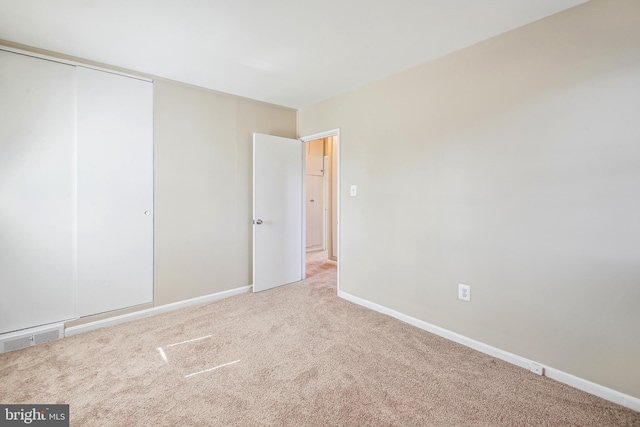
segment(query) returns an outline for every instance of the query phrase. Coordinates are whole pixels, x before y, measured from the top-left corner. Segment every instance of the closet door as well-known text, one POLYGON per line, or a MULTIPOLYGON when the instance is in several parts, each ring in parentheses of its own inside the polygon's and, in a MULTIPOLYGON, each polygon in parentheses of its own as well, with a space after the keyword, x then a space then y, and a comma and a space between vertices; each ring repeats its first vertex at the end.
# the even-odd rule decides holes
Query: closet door
POLYGON ((78 316, 85 316, 152 302, 153 298, 153 145, 152 83, 105 72, 78 67, 78 116, 77 126, 78 148, 78 299, 77 306, 78 316))
POLYGON ((0 333, 8 332, 69 319, 75 316, 75 283, 74 279, 75 243, 75 67, 0 50, 0 333))

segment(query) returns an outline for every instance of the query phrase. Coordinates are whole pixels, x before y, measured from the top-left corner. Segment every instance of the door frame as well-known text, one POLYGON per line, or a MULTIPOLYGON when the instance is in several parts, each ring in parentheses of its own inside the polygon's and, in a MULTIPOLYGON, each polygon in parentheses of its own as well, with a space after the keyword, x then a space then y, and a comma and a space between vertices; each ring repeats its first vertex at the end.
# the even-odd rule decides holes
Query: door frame
MULTIPOLYGON (((337 170, 337 183, 336 187, 337 195, 337 204, 336 208, 337 214, 337 236, 336 240, 337 256, 337 293, 340 293, 340 252, 341 220, 340 197, 341 163, 340 165, 341 149, 341 143, 340 128, 339 128, 305 136, 298 138, 306 145, 306 143, 315 140, 330 137, 334 137, 334 142, 337 146, 335 162, 335 166, 337 170)), ((306 149, 303 152, 305 157, 303 164, 302 178, 303 183, 302 218, 303 223, 302 244, 302 258, 303 278, 306 278, 306 187, 306 149)))

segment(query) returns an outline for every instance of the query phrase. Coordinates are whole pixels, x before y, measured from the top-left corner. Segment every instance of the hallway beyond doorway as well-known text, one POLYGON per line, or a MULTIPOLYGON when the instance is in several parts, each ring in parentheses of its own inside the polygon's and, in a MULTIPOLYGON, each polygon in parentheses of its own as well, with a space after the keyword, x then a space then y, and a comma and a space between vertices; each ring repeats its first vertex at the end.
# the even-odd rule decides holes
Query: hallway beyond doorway
POLYGON ((335 295, 337 292, 337 265, 335 262, 328 260, 328 251, 315 251, 306 253, 306 283, 315 287, 330 288, 335 295))

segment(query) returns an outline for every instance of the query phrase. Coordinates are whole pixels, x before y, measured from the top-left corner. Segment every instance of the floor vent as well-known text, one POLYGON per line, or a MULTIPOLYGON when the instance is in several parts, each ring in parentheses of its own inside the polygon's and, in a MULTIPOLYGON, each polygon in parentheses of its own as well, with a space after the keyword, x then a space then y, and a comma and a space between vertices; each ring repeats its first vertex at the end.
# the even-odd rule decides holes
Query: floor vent
POLYGON ((28 329, 7 334, 0 335, 0 353, 8 352, 59 339, 64 337, 64 324, 56 324, 37 328, 28 329))

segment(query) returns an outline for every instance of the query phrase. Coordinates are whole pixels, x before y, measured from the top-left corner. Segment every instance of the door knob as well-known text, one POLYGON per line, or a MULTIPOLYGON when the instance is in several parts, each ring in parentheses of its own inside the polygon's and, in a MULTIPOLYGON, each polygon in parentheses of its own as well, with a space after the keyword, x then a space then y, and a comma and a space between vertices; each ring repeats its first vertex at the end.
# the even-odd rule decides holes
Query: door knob
POLYGON ((311 199, 310 202, 314 202, 314 199, 311 199))
POLYGON ((259 225, 263 223, 264 222, 260 219, 258 219, 253 222, 258 225, 259 225))
POLYGON ((144 213, 147 217, 148 216, 150 215, 150 211, 146 210, 148 211, 144 211, 144 213))

